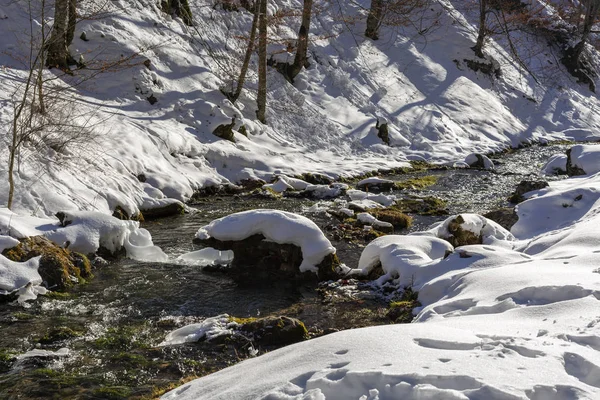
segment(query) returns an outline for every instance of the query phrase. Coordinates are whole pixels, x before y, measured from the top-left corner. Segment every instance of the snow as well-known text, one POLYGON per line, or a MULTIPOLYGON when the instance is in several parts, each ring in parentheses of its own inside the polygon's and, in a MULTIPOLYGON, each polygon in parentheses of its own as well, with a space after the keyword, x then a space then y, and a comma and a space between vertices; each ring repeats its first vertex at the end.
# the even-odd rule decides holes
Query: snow
POLYGON ((508 231, 497 223, 482 216, 475 214, 464 213, 459 215, 454 215, 439 223, 432 228, 422 232, 416 232, 415 235, 429 235, 443 239, 447 239, 453 236, 449 230, 449 226, 460 216, 464 221, 459 225, 462 229, 473 233, 477 236, 481 236, 483 244, 492 244, 502 246, 507 246, 512 247, 511 241, 514 241, 514 236, 508 231))
POLYGON ((163 342, 160 343, 160 346, 168 346, 192 342, 196 342, 202 339, 209 341, 220 336, 229 335, 233 334, 232 326, 237 324, 231 321, 230 315, 225 314, 224 314, 208 318, 199 323, 187 325, 174 331, 169 333, 163 342))
POLYGON ((463 162, 470 166, 476 164, 480 158, 483 162, 483 169, 489 170, 493 170, 495 168, 494 164, 487 156, 479 154, 472 153, 465 158, 463 162))
POLYGON ((370 214, 368 213, 360 213, 356 215, 358 221, 366 225, 370 225, 376 228, 393 229, 393 225, 391 223, 382 221, 379 220, 370 214))
MULTIPOLYGON (((95 253, 101 246, 113 253, 124 247, 128 257, 143 261, 163 262, 167 260, 167 256, 163 253, 161 249, 153 245, 150 233, 145 229, 139 227, 139 222, 119 219, 99 212, 81 211, 61 212, 64 216, 63 223, 67 226, 61 226, 57 219, 39 218, 19 215, 5 208, 0 208, 0 232, 8 232, 12 237, 19 238, 41 235, 46 237, 61 247, 66 247, 70 250, 86 254, 95 253)), ((2 239, 3 243, 7 243, 6 239, 2 239)))
POLYGON ((40 257, 35 257, 30 259, 25 262, 14 262, 10 260, 2 255, 0 255, 0 294, 5 295, 24 289, 19 295, 24 295, 24 298, 36 293, 36 291, 32 289, 32 291, 25 289, 29 286, 38 286, 42 284, 42 279, 38 272, 40 257))
POLYGON ((578 167, 584 170, 586 174, 592 174, 600 172, 600 146, 596 145, 575 145, 571 147, 570 159, 571 157, 571 163, 574 167, 578 167))
POLYGON ((266 210, 253 210, 235 213, 213 221, 208 225, 200 228, 196 234, 197 239, 213 238, 223 241, 231 240, 236 241, 245 239, 253 235, 260 234, 264 236, 266 240, 281 244, 294 244, 302 249, 303 260, 299 268, 301 272, 309 271, 318 272, 317 266, 328 254, 334 254, 336 250, 314 222, 303 216, 283 211, 264 209, 266 210))
POLYGON ((393 181, 388 179, 384 179, 379 177, 370 177, 360 181, 357 183, 357 187, 361 187, 365 186, 366 187, 375 185, 386 184, 392 184, 395 182, 393 181))
POLYGON ((396 195, 390 194, 391 195, 379 194, 374 194, 367 192, 359 190, 352 189, 347 191, 348 195, 352 201, 357 201, 367 200, 379 203, 380 204, 385 207, 388 207, 394 204, 396 200, 396 195))

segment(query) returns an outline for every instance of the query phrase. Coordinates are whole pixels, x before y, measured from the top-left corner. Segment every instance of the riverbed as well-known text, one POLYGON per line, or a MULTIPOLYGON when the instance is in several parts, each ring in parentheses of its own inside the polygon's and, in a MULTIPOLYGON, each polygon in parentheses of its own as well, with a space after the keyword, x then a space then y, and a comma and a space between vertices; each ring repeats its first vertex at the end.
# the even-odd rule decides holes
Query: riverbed
MULTIPOLYGON (((224 343, 216 344, 204 343, 164 347, 158 346, 169 332, 181 326, 224 313, 238 317, 253 317, 271 315, 287 315, 303 319, 312 336, 317 336, 338 330, 389 322, 385 315, 388 298, 371 293, 368 286, 355 285, 340 291, 340 299, 332 299, 335 288, 319 288, 312 284, 299 285, 286 282, 239 282, 225 274, 204 272, 201 267, 173 262, 148 263, 121 258, 95 270, 95 278, 63 295, 41 297, 26 307, 10 304, 0 304, 0 399, 32 399, 43 398, 76 399, 153 398, 168 388, 179 385, 182 381, 218 370, 250 356, 247 347, 224 343), (44 356, 23 356, 33 350, 48 350, 44 356)), ((568 145, 532 146, 493 157, 496 167, 494 171, 450 169, 432 169, 383 177, 398 181, 436 175, 436 183, 426 188, 395 191, 396 196, 432 196, 445 200, 449 214, 469 212, 482 213, 510 205, 506 200, 520 181, 542 179, 549 180, 561 177, 541 177, 540 169, 551 155, 564 152, 568 145)), ((186 215, 144 223, 143 227, 151 231, 155 245, 160 246, 173 260, 180 255, 200 248, 191 242, 197 229, 215 219, 234 212, 257 208, 279 209, 303 214, 317 223, 336 247, 341 261, 355 268, 365 241, 334 238, 331 228, 340 222, 323 211, 327 203, 305 199, 268 199, 243 196, 213 196, 191 205, 194 211, 186 215)), ((421 230, 447 217, 442 215, 429 216, 413 215, 413 225, 397 234, 421 230)))

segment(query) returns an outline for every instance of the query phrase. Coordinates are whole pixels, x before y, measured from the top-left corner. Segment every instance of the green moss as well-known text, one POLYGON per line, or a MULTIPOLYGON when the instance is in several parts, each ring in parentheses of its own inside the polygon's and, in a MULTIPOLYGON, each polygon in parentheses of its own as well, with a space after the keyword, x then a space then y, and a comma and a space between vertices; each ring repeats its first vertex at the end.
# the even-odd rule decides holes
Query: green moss
POLYGON ((0 373, 3 373, 9 371, 11 367, 13 362, 16 358, 15 354, 12 351, 8 350, 0 349, 0 373))
POLYGON ((412 224, 412 217, 411 217, 396 209, 376 209, 368 212, 378 219, 385 222, 391 223, 395 229, 404 229, 410 227, 412 224))
POLYGON ((36 317, 32 314, 31 314, 23 312, 16 312, 12 314, 12 316, 13 318, 18 321, 28 321, 33 319, 36 317))
POLYGON ((422 305, 418 300, 418 292, 413 291, 411 287, 404 288, 404 290, 399 300, 391 302, 387 313, 388 318, 389 318, 396 323, 410 323, 413 319, 413 311, 416 307, 420 307, 422 305))
POLYGON ((95 346, 102 349, 121 349, 126 350, 136 348, 147 348, 150 346, 140 339, 140 332, 146 327, 142 326, 125 326, 127 327, 109 328, 105 335, 99 338, 94 341, 95 346))
POLYGON ((114 386, 110 387, 105 387, 99 388, 94 390, 93 395, 94 393, 95 398, 104 399, 126 399, 130 397, 132 393, 131 389, 127 387, 121 386, 114 386))
POLYGON ((55 370, 48 368, 40 368, 32 371, 32 375, 37 378, 41 381, 40 383, 48 384, 48 385, 60 388, 69 387, 77 384, 77 379, 74 375, 60 371, 55 370))
POLYGON ((425 197, 414 197, 398 200, 395 205, 388 209, 395 209, 404 212, 414 213, 420 215, 447 215, 448 213, 446 201, 432 196, 425 197))
POLYGON ((50 291, 46 293, 46 297, 57 300, 68 300, 72 298, 73 296, 71 293, 67 292, 62 292, 50 291))
POLYGON ((229 320, 230 322, 234 322, 238 324, 243 325, 247 323, 253 322, 257 320, 257 318, 253 317, 242 318, 238 317, 229 316, 229 320))
POLYGON ((110 357, 111 361, 117 363, 121 364, 125 364, 132 367, 146 367, 151 366, 152 362, 141 355, 128 352, 121 352, 110 357))
POLYGON ((428 175, 426 176, 418 177, 395 183, 396 189, 401 190, 413 189, 414 190, 420 190, 433 185, 438 181, 438 177, 434 175, 428 175))
POLYGON ((73 338, 82 336, 84 332, 74 330, 65 326, 61 326, 56 328, 51 329, 46 335, 39 339, 39 342, 43 344, 48 344, 65 340, 73 338))

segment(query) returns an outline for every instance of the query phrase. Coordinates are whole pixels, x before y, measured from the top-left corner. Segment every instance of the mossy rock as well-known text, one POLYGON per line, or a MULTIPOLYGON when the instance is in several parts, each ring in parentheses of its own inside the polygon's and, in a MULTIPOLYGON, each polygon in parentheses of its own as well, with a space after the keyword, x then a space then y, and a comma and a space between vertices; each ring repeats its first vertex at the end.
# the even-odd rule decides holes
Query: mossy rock
POLYGON ((234 133, 233 128, 235 125, 235 117, 230 124, 222 124, 218 126, 217 127, 213 132, 214 135, 226 140, 230 141, 234 143, 235 143, 234 133))
POLYGON ((181 215, 185 215, 185 207, 182 203, 178 202, 173 202, 161 207, 158 207, 150 209, 142 209, 141 214, 144 220, 149 220, 154 219, 174 216, 181 215))
POLYGON ((261 179, 244 179, 239 182, 239 184, 244 190, 249 191, 250 191, 261 188, 266 184, 266 181, 265 181, 261 179))
POLYGON ((269 187, 261 187, 250 192, 250 197, 262 199, 280 199, 284 196, 281 193, 277 192, 271 188, 269 187))
POLYGON ((196 191, 192 196, 191 201, 196 201, 203 198, 215 196, 230 196, 242 193, 245 190, 242 187, 228 183, 227 184, 208 186, 202 188, 196 191))
POLYGON ((390 223, 393 225, 394 229, 399 230, 409 228, 412 224, 412 217, 411 217, 396 209, 375 209, 367 211, 376 218, 381 221, 390 223))
POLYGON ((443 238, 455 247, 463 246, 465 245, 482 244, 482 236, 469 231, 462 228, 462 224, 465 222, 462 216, 459 215, 451 221, 448 225, 448 231, 451 235, 449 237, 443 238))
POLYGON ((360 184, 356 184, 358 189, 363 190, 370 192, 376 193, 385 192, 389 192, 395 188, 395 182, 391 181, 382 181, 380 182, 369 182, 360 184))
POLYGON ((311 184, 318 185, 328 185, 333 184, 334 180, 328 176, 322 174, 316 173, 305 173, 296 177, 307 182, 311 184))
POLYGON ((447 204, 444 200, 431 196, 425 197, 411 197, 398 200, 395 205, 389 208, 405 212, 415 213, 415 214, 428 216, 432 215, 439 216, 448 214, 447 204))
POLYGON ((80 337, 83 335, 83 331, 77 331, 65 326, 58 326, 60 327, 51 328, 43 337, 38 340, 40 344, 50 344, 63 341, 69 339, 80 337))
POLYGON ((67 250, 60 247, 41 235, 22 239, 18 246, 5 250, 1 253, 10 260, 18 262, 23 262, 38 256, 42 256, 40 262, 39 273, 49 289, 56 291, 62 291, 72 286, 75 282, 82 283, 93 277, 91 270, 91 264, 89 260, 85 255, 67 250))
POLYGON ((418 300, 418 292, 414 291, 410 287, 404 288, 404 290, 400 299, 390 303, 386 316, 395 323, 410 323, 413 319, 413 310, 416 308, 421 306, 421 304, 418 300))
POLYGON ((129 399, 133 391, 129 388, 124 386, 108 386, 96 389, 93 391, 94 398, 101 399, 129 399))
POLYGON ((299 342, 308 339, 308 332, 304 324, 300 320, 284 316, 269 316, 271 317, 260 318, 246 323, 241 326, 239 330, 252 334, 255 343, 261 346, 281 346, 299 342))
POLYGON ((408 189, 417 190, 421 190, 427 187, 434 185, 437 181, 438 177, 434 175, 421 176, 423 177, 412 178, 404 181, 396 182, 395 185, 396 189, 403 190, 410 190, 408 189))

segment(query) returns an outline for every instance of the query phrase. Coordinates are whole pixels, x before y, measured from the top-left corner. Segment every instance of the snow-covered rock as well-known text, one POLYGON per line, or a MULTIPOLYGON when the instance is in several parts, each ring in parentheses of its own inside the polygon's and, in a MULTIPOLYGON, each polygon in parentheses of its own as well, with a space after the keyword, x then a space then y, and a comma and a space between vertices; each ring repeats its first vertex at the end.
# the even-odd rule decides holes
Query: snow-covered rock
POLYGON ((468 164, 472 168, 478 168, 488 170, 493 170, 495 167, 493 161, 486 156, 481 154, 473 153, 467 156, 464 160, 464 163, 468 164))
POLYGON ((213 238, 222 241, 237 241, 245 239, 253 235, 261 234, 269 241, 281 244, 292 244, 301 248, 303 260, 299 268, 300 272, 311 271, 316 273, 318 270, 317 266, 328 254, 335 254, 335 249, 314 222, 303 216, 287 212, 275 210, 251 210, 230 215, 213 221, 208 225, 200 228, 196 234, 196 238, 203 240, 213 238))
POLYGON ((391 223, 378 220, 378 219, 368 213, 358 213, 356 216, 358 222, 364 225, 369 225, 376 229, 383 231, 389 232, 393 231, 393 226, 391 223))
POLYGON ((569 175, 580 175, 579 170, 586 174, 592 174, 600 172, 600 146, 596 145, 574 145, 568 152, 568 157, 565 169, 566 169, 569 175))
POLYGON ((444 239, 457 246, 468 244, 491 244, 512 247, 510 242, 514 240, 514 236, 504 228, 495 222, 480 215, 464 213, 465 214, 456 215, 449 217, 432 228, 426 231, 420 232, 415 232, 414 235, 428 235, 444 239))
POLYGON ((214 317, 207 318, 199 323, 188 325, 169 333, 163 342, 160 343, 160 346, 167 346, 180 344, 194 342, 204 339, 208 341, 215 339, 222 336, 229 336, 233 334, 232 325, 237 325, 232 322, 230 316, 226 314, 222 314, 214 317))
POLYGON ((18 292, 18 301, 21 302, 36 298, 38 294, 46 294, 46 289, 40 286, 42 283, 42 278, 38 272, 40 257, 35 257, 25 262, 13 262, 0 254, 0 295, 5 295, 18 292))

